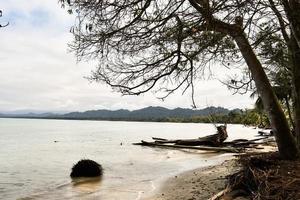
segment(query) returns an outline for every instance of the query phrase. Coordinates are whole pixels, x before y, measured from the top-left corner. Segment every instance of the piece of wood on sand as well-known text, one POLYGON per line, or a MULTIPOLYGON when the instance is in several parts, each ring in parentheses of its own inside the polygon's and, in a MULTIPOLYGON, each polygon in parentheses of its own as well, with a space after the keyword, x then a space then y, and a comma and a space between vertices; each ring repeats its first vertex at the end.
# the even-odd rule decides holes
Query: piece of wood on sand
POLYGON ((238 153, 242 151, 241 149, 228 147, 221 147, 203 146, 190 146, 186 145, 168 144, 160 144, 155 142, 151 142, 143 141, 142 139, 141 143, 134 143, 134 145, 150 146, 155 147, 175 148, 188 149, 203 150, 210 151, 221 152, 234 153, 238 153))
POLYGON ((217 200, 221 198, 223 196, 228 192, 231 190, 229 188, 225 188, 225 189, 219 192, 210 198, 208 199, 211 200, 217 200))
POLYGON ((226 128, 227 128, 226 125, 221 125, 223 126, 217 126, 217 133, 212 135, 209 135, 204 137, 200 137, 196 139, 179 139, 171 140, 160 138, 156 138, 154 137, 151 139, 155 140, 155 143, 162 144, 173 143, 177 145, 197 146, 199 145, 216 146, 221 146, 222 143, 226 140, 228 136, 226 128))

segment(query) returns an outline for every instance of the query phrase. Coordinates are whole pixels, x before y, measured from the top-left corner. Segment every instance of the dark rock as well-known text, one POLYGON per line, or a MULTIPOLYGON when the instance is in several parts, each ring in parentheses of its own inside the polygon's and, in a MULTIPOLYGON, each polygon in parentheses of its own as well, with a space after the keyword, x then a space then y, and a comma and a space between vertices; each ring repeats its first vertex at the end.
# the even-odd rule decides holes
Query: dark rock
POLYGON ((72 171, 70 175, 72 178, 81 177, 95 177, 100 176, 103 174, 103 170, 101 165, 96 162, 92 160, 86 159, 82 159, 84 160, 81 160, 76 164, 72 167, 72 171))

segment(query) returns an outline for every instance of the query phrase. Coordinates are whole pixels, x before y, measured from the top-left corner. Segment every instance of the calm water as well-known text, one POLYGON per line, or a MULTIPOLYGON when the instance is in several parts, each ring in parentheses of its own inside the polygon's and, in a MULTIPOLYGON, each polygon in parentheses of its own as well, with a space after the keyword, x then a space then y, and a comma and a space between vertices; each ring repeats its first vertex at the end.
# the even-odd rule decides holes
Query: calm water
MULTIPOLYGON (((191 151, 151 148, 131 145, 131 143, 146 139, 150 140, 152 136, 167 138, 195 138, 216 132, 212 124, 192 124, 133 122, 84 121, 50 120, 18 119, 0 119, 0 199, 97 199, 106 200, 115 199, 119 200, 134 199, 140 199, 153 191, 165 178, 181 172, 203 166, 212 165, 220 162, 227 157, 223 154, 215 154, 196 151, 191 151), (74 182, 69 177, 71 166, 82 158, 88 158, 96 161, 102 165, 105 170, 102 181, 90 181, 74 182)), ((253 138, 257 130, 239 125, 228 125, 229 139, 242 138, 253 138)))

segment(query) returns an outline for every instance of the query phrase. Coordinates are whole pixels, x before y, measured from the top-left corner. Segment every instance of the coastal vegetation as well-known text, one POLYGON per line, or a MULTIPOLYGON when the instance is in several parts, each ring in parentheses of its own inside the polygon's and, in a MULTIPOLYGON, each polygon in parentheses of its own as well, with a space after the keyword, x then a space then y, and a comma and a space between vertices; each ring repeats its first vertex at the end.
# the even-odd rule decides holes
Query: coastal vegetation
POLYGON ((229 176, 229 180, 226 189, 228 191, 232 191, 226 194, 224 198, 229 199, 234 199, 239 196, 247 196, 247 199, 300 199, 299 185, 300 171, 300 161, 289 162, 281 159, 277 153, 254 153, 256 154, 245 155, 241 155, 238 160, 243 169, 229 176))
POLYGON ((0 114, 0 117, 5 118, 24 118, 47 119, 56 119, 79 120, 99 120, 122 121, 137 121, 160 122, 187 123, 195 123, 236 124, 242 124, 247 126, 251 126, 263 128, 269 128, 270 126, 269 120, 265 112, 257 109, 235 109, 231 110, 221 107, 209 107, 201 109, 191 109, 183 108, 169 109, 161 107, 150 107, 152 106, 132 111, 123 109, 114 111, 110 110, 93 110, 82 112, 72 112, 64 114, 44 113, 38 114, 34 113, 16 114, 0 114))
POLYGON ((215 114, 207 116, 196 116, 189 118, 167 118, 162 121, 175 122, 184 122, 203 123, 219 123, 238 124, 242 124, 247 126, 251 126, 263 128, 269 128, 270 124, 268 119, 265 113, 263 114, 262 114, 258 112, 254 109, 248 109, 244 110, 240 110, 239 112, 232 111, 227 114, 215 114))

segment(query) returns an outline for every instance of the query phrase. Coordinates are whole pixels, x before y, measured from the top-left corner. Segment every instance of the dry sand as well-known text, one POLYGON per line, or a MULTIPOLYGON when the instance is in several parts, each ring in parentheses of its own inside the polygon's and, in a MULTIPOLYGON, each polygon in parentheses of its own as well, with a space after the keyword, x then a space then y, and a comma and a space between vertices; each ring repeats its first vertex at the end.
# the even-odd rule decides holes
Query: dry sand
POLYGON ((208 199, 219 192, 225 188, 226 180, 226 176, 235 172, 239 169, 236 165, 234 159, 226 161, 220 165, 203 168, 198 169, 182 173, 167 180, 156 194, 153 196, 146 198, 146 200, 202 200, 208 199))

